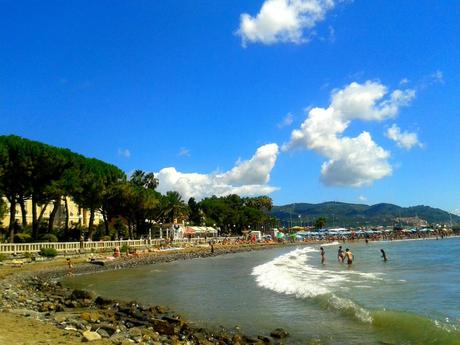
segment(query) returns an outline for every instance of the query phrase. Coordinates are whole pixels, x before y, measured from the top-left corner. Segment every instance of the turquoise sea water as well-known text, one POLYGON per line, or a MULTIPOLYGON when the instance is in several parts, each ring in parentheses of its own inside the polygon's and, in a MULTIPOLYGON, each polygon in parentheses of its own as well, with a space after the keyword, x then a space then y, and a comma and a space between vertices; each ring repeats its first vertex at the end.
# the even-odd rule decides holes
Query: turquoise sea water
POLYGON ((326 264, 322 265, 319 258, 319 245, 282 248, 146 266, 128 270, 122 270, 69 278, 66 283, 76 287, 86 288, 104 296, 138 301, 142 303, 167 305, 197 323, 210 327, 239 325, 248 334, 267 334, 275 328, 282 327, 290 332, 289 343, 304 344, 311 340, 318 344, 436 344, 443 345, 460 344, 460 238, 439 240, 401 241, 340 244, 353 250, 355 260, 351 268, 337 261, 338 244, 326 245, 326 264), (387 252, 390 261, 384 262, 380 256, 381 247, 387 252))

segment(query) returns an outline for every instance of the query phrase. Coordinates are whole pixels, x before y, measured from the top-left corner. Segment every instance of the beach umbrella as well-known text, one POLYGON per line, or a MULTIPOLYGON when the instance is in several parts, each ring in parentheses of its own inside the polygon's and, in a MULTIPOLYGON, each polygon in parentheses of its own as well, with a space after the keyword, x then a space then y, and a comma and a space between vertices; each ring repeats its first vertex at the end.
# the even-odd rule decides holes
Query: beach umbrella
POLYGON ((185 235, 192 235, 196 232, 191 228, 189 227, 188 226, 184 232, 185 235))

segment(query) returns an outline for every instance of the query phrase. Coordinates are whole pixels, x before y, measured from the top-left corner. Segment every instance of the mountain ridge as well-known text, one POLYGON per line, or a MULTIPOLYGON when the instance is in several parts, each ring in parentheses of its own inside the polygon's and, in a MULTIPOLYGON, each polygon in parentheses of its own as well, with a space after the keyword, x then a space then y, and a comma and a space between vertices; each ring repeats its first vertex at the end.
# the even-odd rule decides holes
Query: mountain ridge
POLYGON ((404 218, 417 217, 426 221, 431 224, 439 223, 442 224, 460 224, 460 216, 448 212, 441 209, 432 207, 425 205, 419 205, 407 207, 402 207, 394 204, 386 203, 380 203, 372 205, 331 201, 316 204, 310 203, 294 203, 283 205, 273 207, 270 213, 281 221, 282 225, 312 225, 317 217, 325 217, 327 220, 327 226, 340 226, 391 225, 395 225, 397 222, 396 218, 404 218))

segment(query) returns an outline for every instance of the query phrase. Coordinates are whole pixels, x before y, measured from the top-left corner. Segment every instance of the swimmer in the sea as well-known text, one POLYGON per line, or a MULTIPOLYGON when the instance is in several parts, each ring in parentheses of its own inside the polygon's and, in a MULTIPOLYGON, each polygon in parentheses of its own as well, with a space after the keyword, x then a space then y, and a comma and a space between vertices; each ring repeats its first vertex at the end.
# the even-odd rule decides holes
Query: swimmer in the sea
POLYGON ((320 249, 321 263, 324 264, 325 262, 325 252, 323 248, 324 247, 320 247, 320 249))
POLYGON ((384 262, 388 261, 388 259, 384 250, 382 249, 380 250, 382 255, 383 261, 386 261, 384 262))
POLYGON ((347 260, 347 264, 350 265, 352 264, 354 257, 351 251, 347 248, 346 248, 345 252, 345 256, 347 260))
POLYGON ((339 246, 338 252, 337 256, 338 254, 338 260, 339 262, 343 262, 344 260, 345 255, 344 254, 344 250, 343 252, 342 246, 339 246))

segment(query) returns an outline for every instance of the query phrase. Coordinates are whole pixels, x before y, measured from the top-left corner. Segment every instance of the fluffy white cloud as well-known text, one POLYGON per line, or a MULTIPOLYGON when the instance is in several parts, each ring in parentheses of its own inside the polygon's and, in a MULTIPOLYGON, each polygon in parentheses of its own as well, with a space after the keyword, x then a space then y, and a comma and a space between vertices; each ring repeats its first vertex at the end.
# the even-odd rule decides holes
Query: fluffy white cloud
POLYGON ((265 0, 258 14, 254 17, 246 13, 241 14, 240 19, 240 26, 237 34, 241 36, 243 44, 259 42, 265 44, 271 44, 279 42, 287 42, 300 43, 305 41, 304 32, 307 29, 312 29, 318 22, 323 20, 327 11, 331 10, 335 5, 334 0, 265 0))
POLYGON ((231 194, 237 194, 243 196, 266 195, 278 189, 267 184, 270 179, 270 174, 276 162, 279 151, 278 144, 269 144, 259 147, 254 155, 251 159, 244 161, 240 161, 229 171, 222 173, 201 174, 197 173, 183 173, 178 171, 172 167, 164 168, 154 175, 159 179, 158 191, 164 193, 170 190, 178 191, 186 200, 191 197, 201 199, 205 197, 214 195, 221 196, 231 194))
POLYGON ((283 150, 302 149, 310 149, 329 159, 322 164, 321 171, 321 180, 325 185, 346 186, 352 186, 357 187, 367 185, 392 173, 392 168, 388 161, 391 154, 375 143, 369 133, 365 131, 355 137, 343 136, 344 131, 348 128, 352 120, 381 121, 396 116, 401 106, 407 105, 415 96, 414 90, 395 90, 389 94, 385 86, 377 82, 368 81, 363 84, 354 82, 342 89, 333 91, 329 108, 313 108, 308 111, 308 116, 299 129, 292 130, 290 142, 283 145, 283 150))
POLYGON ((423 145, 419 142, 417 133, 405 131, 401 133, 401 129, 394 123, 390 128, 388 128, 385 134, 390 139, 396 142, 398 146, 403 148, 409 150, 415 146, 423 147, 421 146, 423 145))

